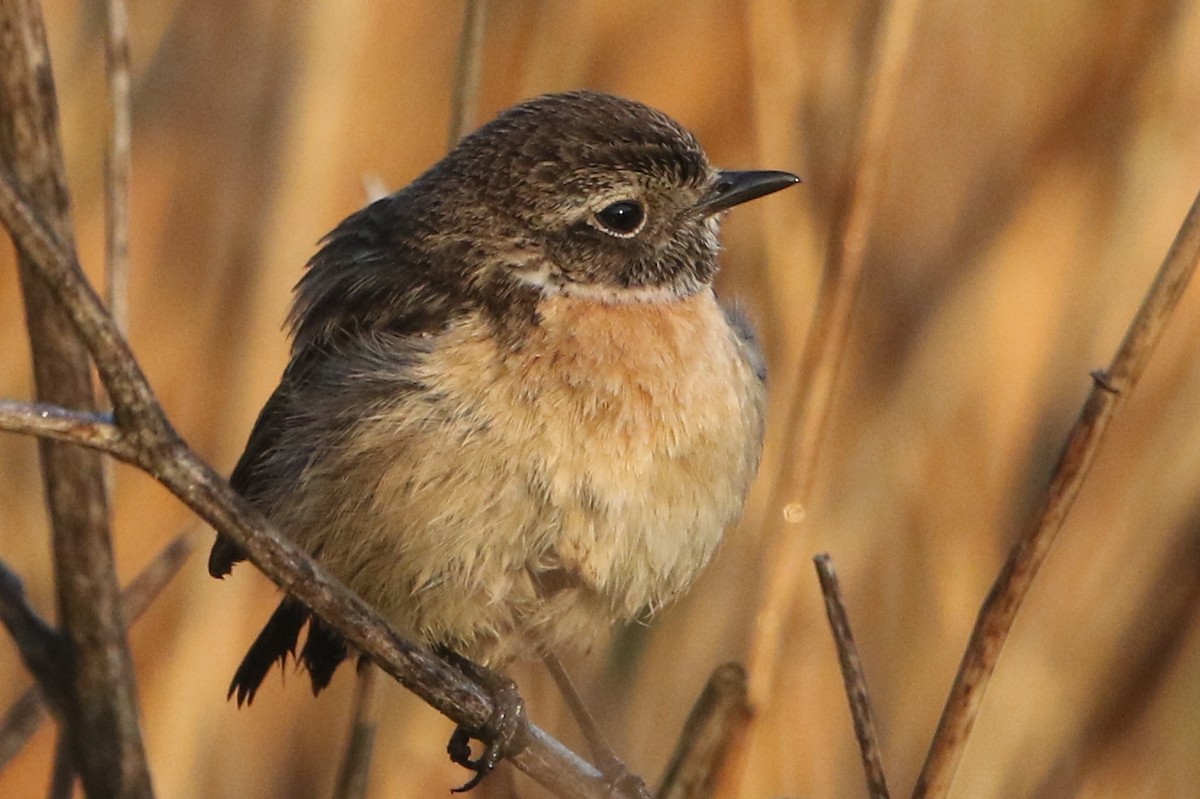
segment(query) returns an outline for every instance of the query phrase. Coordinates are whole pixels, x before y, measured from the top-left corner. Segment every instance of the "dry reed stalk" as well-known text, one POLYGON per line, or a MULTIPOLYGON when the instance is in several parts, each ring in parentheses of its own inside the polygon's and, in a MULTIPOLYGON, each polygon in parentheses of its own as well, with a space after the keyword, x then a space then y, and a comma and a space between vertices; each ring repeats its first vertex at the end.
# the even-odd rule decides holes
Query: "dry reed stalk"
MULTIPOLYGON (((783 619, 795 600, 804 547, 801 521, 810 500, 822 440, 847 340, 854 303, 858 292, 869 233, 882 186, 889 134, 899 95, 920 4, 918 0, 895 0, 884 5, 876 28, 866 86, 850 160, 850 180, 833 217, 821 284, 797 379, 797 391, 783 427, 786 439, 784 460, 791 462, 790 472, 799 476, 795 486, 785 479, 786 469, 776 476, 769 493, 768 510, 789 508, 789 517, 765 543, 767 571, 757 610, 748 657, 749 699, 752 712, 769 701, 783 647, 783 619)), ((740 795, 753 731, 753 715, 732 753, 719 794, 729 796, 740 795)))
POLYGON ((1107 370, 1093 372, 1093 387, 1056 463, 1050 482, 1023 535, 1017 540, 981 608, 915 788, 913 799, 941 799, 948 794, 1004 643, 1021 606, 1088 473, 1117 407, 1138 383, 1170 317, 1200 260, 1200 195, 1197 195, 1164 261, 1107 370))
POLYGON ((857 648, 854 641, 838 578, 828 554, 819 554, 814 560, 831 628, 837 649, 844 685, 849 702, 856 738, 858 742, 869 795, 872 799, 890 799, 882 763, 873 713, 857 648))

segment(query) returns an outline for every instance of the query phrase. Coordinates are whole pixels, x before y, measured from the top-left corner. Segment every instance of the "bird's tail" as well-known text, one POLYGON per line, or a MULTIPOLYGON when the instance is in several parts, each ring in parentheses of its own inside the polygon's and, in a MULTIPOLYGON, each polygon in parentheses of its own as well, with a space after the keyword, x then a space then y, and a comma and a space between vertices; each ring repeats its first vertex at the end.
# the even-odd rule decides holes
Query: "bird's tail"
POLYGON ((283 669, 290 654, 309 672, 314 695, 328 685, 337 667, 348 655, 345 639, 302 604, 290 597, 283 600, 251 646, 234 676, 229 688, 228 697, 236 696, 238 706, 251 703, 258 689, 274 664, 278 663, 283 669), (298 658, 295 654, 300 631, 307 621, 309 628, 307 638, 298 658))

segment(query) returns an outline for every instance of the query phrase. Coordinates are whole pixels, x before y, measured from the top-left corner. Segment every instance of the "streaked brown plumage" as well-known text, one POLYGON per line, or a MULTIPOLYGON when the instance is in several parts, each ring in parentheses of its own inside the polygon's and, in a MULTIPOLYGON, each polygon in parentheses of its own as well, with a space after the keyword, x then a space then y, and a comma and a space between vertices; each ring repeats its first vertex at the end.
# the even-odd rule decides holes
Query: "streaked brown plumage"
MULTIPOLYGON (((475 133, 410 186, 351 215, 328 236, 296 289, 292 357, 279 386, 262 412, 230 481, 335 575, 388 617, 401 633, 494 667, 521 656, 582 646, 614 621, 645 617, 679 595, 707 562, 725 529, 737 516, 758 462, 763 424, 763 365, 747 327, 725 313, 714 296, 718 211, 796 182, 785 172, 730 173, 713 170, 695 139, 663 114, 628 100, 587 92, 541 97, 509 110, 475 133)), ((293 652, 308 611, 286 598, 239 668, 230 692, 249 701, 273 662, 293 652)), ((301 659, 319 691, 347 652, 335 631, 313 618, 301 659)), ((230 540, 218 539, 208 566, 222 576, 242 557, 230 540)))

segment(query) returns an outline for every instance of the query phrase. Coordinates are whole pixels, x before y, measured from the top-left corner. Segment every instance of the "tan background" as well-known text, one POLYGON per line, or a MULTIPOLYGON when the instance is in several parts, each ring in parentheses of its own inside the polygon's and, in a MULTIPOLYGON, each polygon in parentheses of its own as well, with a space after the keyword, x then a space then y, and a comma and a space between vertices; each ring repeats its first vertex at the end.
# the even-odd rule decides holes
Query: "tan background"
MULTIPOLYGON (((910 790, 976 610, 1089 387, 1088 371, 1106 364, 1200 182, 1200 5, 1178 2, 930 2, 924 5, 891 145, 887 182, 813 505, 804 520, 805 552, 831 551, 841 574, 878 712, 885 763, 896 795, 910 790)), ((461 6, 455 2, 158 0, 133 3, 134 129, 132 343, 182 435, 227 471, 285 361, 282 323, 292 286, 319 236, 362 202, 364 175, 403 186, 445 150, 449 91, 461 6)), ((955 797, 1164 797, 1192 795, 1200 778, 1200 295, 1189 291, 1139 392, 1122 410, 1092 478, 1017 623, 956 784, 955 797)), ((787 405, 862 86, 875 5, 771 1, 544 2, 496 2, 487 27, 479 120, 530 94, 584 86, 631 96, 663 109, 693 129, 722 166, 786 168, 805 176, 806 185, 737 211, 727 220, 722 288, 758 321, 771 360, 774 419, 763 476, 786 469, 780 418, 787 405)), ((239 712, 223 698, 232 669, 272 607, 273 587, 247 567, 216 584, 195 557, 132 634, 154 782, 161 797, 325 797, 332 786, 352 682, 346 669, 318 701, 294 675, 270 678, 254 708, 239 712)), ((784 522, 760 483, 745 522, 689 597, 646 630, 572 665, 620 751, 651 780, 660 773, 688 706, 715 664, 745 656, 762 581, 764 544, 784 522)), ((864 795, 850 723, 814 577, 803 560, 772 707, 761 716, 742 796, 850 797, 864 795)), ((47 7, 83 263, 96 276, 102 260, 103 59, 99 3, 62 0, 47 7)), ((442 754, 450 723, 391 685, 371 783, 374 797, 439 796, 464 777, 442 754)), ((47 538, 32 441, 0 436, 0 557, 24 577, 38 608, 54 613, 47 538)), ((187 511, 147 478, 119 470, 116 555, 126 580, 190 520, 187 511)), ((0 396, 30 396, 28 354, 8 247, 0 255, 0 396)), ((44 795, 54 735, 47 727, 0 778, 0 797, 44 795)), ((538 723, 578 745, 545 676, 533 667, 518 673, 538 723)), ((10 645, 0 645, 0 708, 30 684, 10 645)))

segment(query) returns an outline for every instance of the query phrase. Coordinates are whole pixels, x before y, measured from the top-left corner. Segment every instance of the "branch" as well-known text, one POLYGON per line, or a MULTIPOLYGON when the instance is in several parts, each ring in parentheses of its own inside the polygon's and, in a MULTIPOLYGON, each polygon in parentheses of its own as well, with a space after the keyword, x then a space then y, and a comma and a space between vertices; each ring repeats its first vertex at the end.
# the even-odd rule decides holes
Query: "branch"
POLYGON ((58 406, 38 403, 29 403, 0 399, 0 430, 32 435, 45 439, 78 444, 109 454, 124 462, 135 462, 137 457, 136 450, 113 423, 109 414, 73 411, 58 406))
MULTIPOLYGON (((151 561, 124 590, 121 597, 123 615, 132 622, 139 618, 180 569, 195 547, 195 536, 186 533, 178 536, 151 561)), ((45 719, 46 712, 40 691, 33 686, 13 704, 0 723, 0 771, 4 768, 21 750, 45 719)))
POLYGON ((733 741, 737 726, 743 722, 751 713, 747 700, 747 679, 745 670, 738 663, 725 663, 714 671, 690 713, 655 799, 706 799, 713 794, 718 772, 725 758, 726 751, 733 741))
POLYGON ((14 641, 23 662, 45 694, 54 698, 56 706, 62 708, 65 704, 64 698, 69 684, 69 675, 65 667, 68 659, 65 651, 65 643, 55 629, 44 621, 29 604, 19 577, 0 561, 0 619, 14 641))
POLYGON ((1139 381, 1170 316, 1200 261, 1200 198, 1198 194, 1107 371, 1093 373, 1093 386, 1079 417, 1070 432, 1032 522, 1014 546, 982 606, 913 794, 914 799, 939 799, 947 795, 1002 648, 1017 613, 1088 472, 1115 411, 1139 381))
POLYGON ((64 245, 42 217, 28 202, 7 168, 0 168, 0 217, 25 258, 36 268, 39 279, 51 292, 61 311, 66 315, 94 360, 114 407, 114 414, 120 427, 131 432, 139 449, 166 447, 178 442, 178 438, 167 421, 126 341, 83 274, 72 248, 64 245))
POLYGON ((828 554, 819 554, 814 560, 837 650, 845 688, 849 702, 856 736, 859 746, 869 794, 873 799, 888 799, 889 795, 880 755, 880 749, 865 679, 856 645, 853 638, 838 579, 828 554))
POLYGON ((71 759, 69 742, 67 733, 60 729, 56 737, 50 785, 47 792, 48 799, 71 799, 74 789, 76 773, 71 759))
MULTIPOLYGON (((55 577, 61 633, 68 643, 69 667, 64 709, 71 757, 88 795, 129 799, 153 796, 141 735, 134 675, 122 616, 111 543, 106 483, 101 461, 93 452, 44 440, 40 448, 44 484, 52 528, 55 577)), ((46 233, 72 251, 68 196, 57 125, 57 103, 43 21, 34 0, 3 0, 0 4, 0 104, 6 113, 0 120, 0 155, 15 193, 25 195, 33 209, 47 221, 46 233)), ((90 361, 34 257, 18 243, 18 269, 33 357, 36 396, 39 401, 87 411, 95 407, 90 361)))
POLYGON ((37 731, 45 720, 47 715, 46 705, 38 688, 34 685, 16 700, 0 720, 0 769, 4 768, 24 747, 28 741, 37 731))

